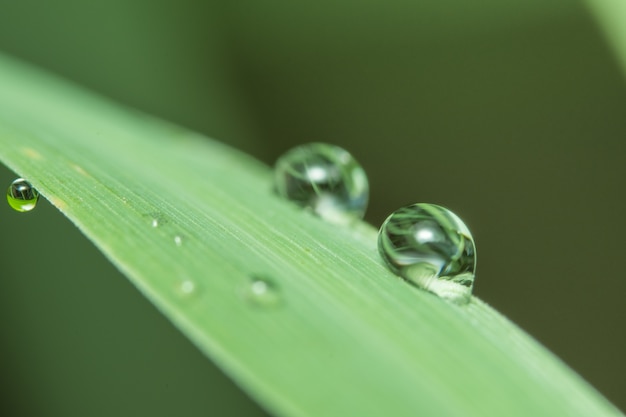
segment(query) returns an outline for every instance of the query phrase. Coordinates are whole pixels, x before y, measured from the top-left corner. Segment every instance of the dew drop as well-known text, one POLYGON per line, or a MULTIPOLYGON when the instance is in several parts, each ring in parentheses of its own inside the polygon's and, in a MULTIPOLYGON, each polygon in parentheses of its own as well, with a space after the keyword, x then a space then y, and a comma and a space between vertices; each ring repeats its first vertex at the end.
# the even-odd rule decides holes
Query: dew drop
POLYGON ((194 281, 188 279, 183 281, 179 284, 179 291, 181 295, 186 296, 190 296, 196 292, 196 285, 194 281))
POLYGON ((157 228, 162 226, 166 224, 168 222, 167 221, 166 217, 162 214, 158 212, 153 212, 155 213, 148 213, 144 215, 144 216, 148 218, 149 223, 152 228, 157 228))
POLYGON ((247 285, 244 291, 244 297, 253 306, 264 308, 271 308, 280 305, 282 301, 279 289, 274 282, 265 278, 254 277, 247 285))
POLYGON ((359 163, 345 150, 337 146, 320 143, 313 143, 296 147, 281 156, 276 162, 274 172, 275 191, 282 197, 292 201, 301 206, 308 208, 321 217, 334 223, 348 223, 355 218, 362 218, 367 206, 369 195, 369 187, 366 175, 359 163))
POLYGON ((418 287, 460 304, 469 301, 473 287, 476 256, 474 241, 468 228, 459 217, 446 208, 431 204, 415 204, 397 210, 386 219, 379 232, 378 248, 382 257, 392 271, 418 287))
POLYGON ((175 245, 179 247, 183 245, 183 237, 179 235, 176 235, 173 240, 174 240, 175 245))
POLYGON ((18 178, 10 185, 7 191, 7 200, 10 206, 15 210, 19 212, 27 212, 32 210, 35 208, 39 198, 39 194, 35 188, 33 188, 31 184, 22 178, 18 178))

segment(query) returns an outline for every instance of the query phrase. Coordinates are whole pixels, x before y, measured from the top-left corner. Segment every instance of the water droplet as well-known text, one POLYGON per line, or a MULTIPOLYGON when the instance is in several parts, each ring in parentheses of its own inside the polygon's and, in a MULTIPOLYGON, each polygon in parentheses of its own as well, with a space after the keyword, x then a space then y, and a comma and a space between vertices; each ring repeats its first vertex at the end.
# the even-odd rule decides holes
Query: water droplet
POLYGON ((431 204, 415 204, 397 210, 386 219, 379 232, 378 246, 380 254, 392 271, 417 286, 457 303, 469 302, 473 286, 476 257, 475 245, 470 231, 460 218, 446 208, 431 204))
POLYGON ((181 295, 185 297, 188 297, 192 295, 197 291, 197 287, 194 281, 187 279, 182 281, 179 285, 178 290, 181 295))
POLYGON ((346 151, 339 147, 321 143, 312 143, 293 148, 278 159, 274 169, 276 190, 279 195, 292 201, 303 207, 307 207, 324 219, 336 223, 346 223, 355 218, 362 218, 368 203, 369 191, 368 181, 364 171, 356 160, 346 151))
POLYGON ((34 189, 30 183, 23 179, 19 178, 14 181, 9 187, 7 193, 7 200, 10 206, 17 211, 22 212, 27 212, 34 209, 39 199, 39 194, 36 189, 34 189))
POLYGON ((168 222, 165 216, 164 217, 161 213, 155 212, 153 213, 148 213, 142 216, 149 218, 148 219, 149 223, 151 227, 156 228, 157 228, 164 225, 168 222))
POLYGON ((176 235, 174 238, 174 242, 178 247, 182 246, 183 242, 183 237, 179 235, 176 235))
POLYGON ((281 302, 281 297, 280 292, 276 284, 272 281, 265 278, 254 277, 248 284, 244 292, 244 296, 249 303, 255 306, 265 308, 277 307, 281 302))

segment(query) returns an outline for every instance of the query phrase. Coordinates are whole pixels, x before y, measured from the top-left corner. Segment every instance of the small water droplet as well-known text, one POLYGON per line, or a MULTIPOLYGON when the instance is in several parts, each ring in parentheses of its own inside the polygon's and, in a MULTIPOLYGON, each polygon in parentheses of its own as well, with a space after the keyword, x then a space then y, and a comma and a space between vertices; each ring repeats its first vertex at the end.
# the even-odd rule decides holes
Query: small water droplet
POLYGON ((174 237, 174 241, 175 245, 179 247, 183 245, 183 237, 179 235, 177 235, 174 237))
POLYGON ((10 185, 7 191, 7 200, 10 206, 15 210, 19 212, 27 212, 32 210, 35 208, 39 198, 39 194, 35 188, 27 181, 21 178, 18 178, 10 185))
POLYGON ((312 143, 293 148, 278 159, 275 165, 274 174, 275 188, 279 195, 311 210, 324 219, 336 223, 347 223, 356 218, 362 218, 368 203, 369 193, 368 181, 364 171, 356 160, 345 150, 337 146, 320 143, 312 143))
POLYGON ((476 257, 475 245, 470 231, 460 218, 446 208, 431 204, 415 204, 397 210, 386 219, 379 232, 378 246, 380 254, 392 271, 417 286, 457 303, 469 302, 473 286, 476 257))
POLYGON ((249 281, 249 282, 244 290, 244 296, 250 304, 258 307, 267 308, 275 307, 281 304, 282 300, 278 286, 272 281, 265 278, 255 277, 249 281))
POLYGON ((143 215, 143 216, 148 218, 149 223, 151 227, 156 228, 160 227, 166 224, 167 223, 167 219, 162 214, 158 212, 153 212, 155 213, 148 213, 143 215))
POLYGON ((181 281, 178 288, 179 292, 182 296, 188 297, 195 293, 197 291, 197 287, 194 281, 193 281, 189 279, 188 279, 181 281))

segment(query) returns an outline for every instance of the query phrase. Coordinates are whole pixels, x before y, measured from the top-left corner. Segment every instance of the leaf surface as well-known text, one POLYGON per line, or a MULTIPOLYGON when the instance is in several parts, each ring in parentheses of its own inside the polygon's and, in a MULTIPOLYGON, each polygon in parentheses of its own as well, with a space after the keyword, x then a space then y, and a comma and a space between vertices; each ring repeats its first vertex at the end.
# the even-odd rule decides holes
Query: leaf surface
POLYGON ((64 213, 175 325, 252 396, 275 415, 286 416, 612 416, 623 415, 577 375, 518 328, 475 297, 465 306, 456 306, 408 285, 385 268, 376 249, 376 230, 363 222, 345 228, 331 225, 273 195, 270 169, 252 158, 212 140, 110 102, 6 57, 0 59, 0 160, 27 180, 64 213), (280 301, 268 304, 256 302, 249 289, 252 282, 260 277, 274 285, 280 301))

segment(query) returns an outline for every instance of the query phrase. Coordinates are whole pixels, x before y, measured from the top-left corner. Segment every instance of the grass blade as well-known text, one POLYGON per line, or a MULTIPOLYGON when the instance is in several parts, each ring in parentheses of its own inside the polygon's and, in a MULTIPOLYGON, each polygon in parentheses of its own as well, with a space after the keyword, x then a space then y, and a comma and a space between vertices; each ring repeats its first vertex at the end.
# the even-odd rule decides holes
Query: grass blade
POLYGON ((416 415, 459 416, 612 416, 623 415, 566 366, 503 317, 475 297, 468 306, 455 306, 407 285, 385 268, 376 251, 376 230, 362 222, 351 228, 336 228, 273 196, 270 168, 237 151, 186 130, 121 107, 12 60, 0 58, 0 160, 31 183, 62 212, 194 343, 272 413, 285 416, 412 416, 416 415), (276 286, 279 302, 267 304, 250 303, 245 291, 256 276, 268 279, 276 286))
POLYGON ((616 54, 616 56, 623 70, 626 71, 626 26, 624 22, 626 18, 626 2, 619 0, 587 0, 588 5, 603 29, 616 54))

